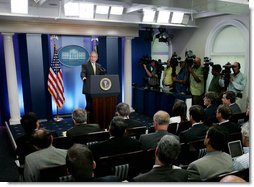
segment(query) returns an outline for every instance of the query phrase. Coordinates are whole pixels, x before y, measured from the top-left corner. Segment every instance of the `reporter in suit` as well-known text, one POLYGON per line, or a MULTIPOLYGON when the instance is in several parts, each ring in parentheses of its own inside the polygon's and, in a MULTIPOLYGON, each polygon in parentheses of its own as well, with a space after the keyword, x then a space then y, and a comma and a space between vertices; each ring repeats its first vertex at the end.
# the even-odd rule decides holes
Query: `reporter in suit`
POLYGON ((188 178, 188 173, 184 170, 177 167, 172 164, 174 160, 176 160, 180 152, 181 147, 180 144, 179 140, 174 136, 168 135, 164 135, 161 139, 156 147, 155 152, 155 163, 153 167, 149 172, 142 174, 139 175, 133 178, 133 181, 138 182, 186 182, 188 178))
POLYGON ((181 142, 185 143, 193 141, 204 138, 207 130, 208 128, 207 126, 203 124, 204 116, 204 109, 199 105, 194 105, 190 107, 189 112, 189 118, 192 125, 190 128, 184 131, 183 131, 179 134, 180 140, 181 142))
POLYGON ((71 129, 67 130, 67 134, 66 132, 67 137, 72 137, 77 136, 94 132, 102 131, 99 126, 98 124, 87 124, 87 114, 85 110, 80 108, 78 108, 74 110, 72 114, 73 124, 74 125, 71 129))
POLYGON ((155 132, 154 133, 144 134, 141 135, 139 141, 141 142, 142 146, 142 148, 146 150, 151 149, 155 149, 157 145, 157 144, 164 135, 170 135, 174 136, 178 138, 178 136, 172 134, 167 131, 170 120, 170 117, 168 113, 164 111, 159 111, 155 113, 153 119, 153 123, 155 130, 155 132))
POLYGON ((211 126, 208 130, 205 137, 204 144, 206 146, 207 150, 207 154, 203 157, 194 161, 194 162, 190 163, 187 169, 188 175, 188 180, 191 181, 203 181, 217 176, 224 173, 231 172, 233 167, 232 166, 232 159, 230 155, 222 151, 226 142, 226 138, 225 135, 221 129, 216 126, 211 126))
MULTIPOLYGON (((83 64, 82 65, 81 78, 83 82, 83 89, 82 93, 85 94, 87 94, 88 91, 86 85, 86 80, 90 78, 91 75, 102 75, 106 74, 106 71, 101 65, 97 63, 98 57, 98 56, 97 52, 93 51, 90 53, 89 60, 89 61, 83 64)), ((86 109, 89 110, 91 109, 91 102, 90 104, 91 99, 90 96, 86 95, 87 104, 86 109)))
POLYGON ((124 135, 127 125, 124 119, 125 118, 123 118, 119 116, 115 116, 112 120, 109 127, 110 139, 99 143, 93 144, 91 145, 90 149, 92 152, 94 156, 95 160, 100 157, 107 156, 135 151, 141 150, 141 145, 139 141, 135 139, 125 136, 124 135))

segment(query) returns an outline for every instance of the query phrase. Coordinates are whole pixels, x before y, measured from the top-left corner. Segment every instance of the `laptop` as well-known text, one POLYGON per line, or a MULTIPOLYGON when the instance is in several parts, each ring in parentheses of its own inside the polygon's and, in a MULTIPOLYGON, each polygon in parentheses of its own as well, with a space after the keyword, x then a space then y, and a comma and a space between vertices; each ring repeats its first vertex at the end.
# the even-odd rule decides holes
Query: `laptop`
POLYGON ((228 142, 228 146, 229 152, 232 158, 234 159, 242 155, 243 154, 243 150, 242 145, 240 140, 238 140, 234 141, 228 142))

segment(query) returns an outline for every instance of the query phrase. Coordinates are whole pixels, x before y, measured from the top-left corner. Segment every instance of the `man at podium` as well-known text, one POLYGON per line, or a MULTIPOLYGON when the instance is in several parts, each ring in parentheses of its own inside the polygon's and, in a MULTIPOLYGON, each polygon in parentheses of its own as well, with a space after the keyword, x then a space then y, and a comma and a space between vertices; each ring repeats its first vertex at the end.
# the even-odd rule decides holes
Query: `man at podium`
POLYGON ((86 87, 86 80, 90 78, 91 75, 102 75, 106 74, 106 70, 99 64, 97 63, 98 57, 98 55, 96 51, 92 51, 90 54, 89 59, 89 61, 83 64, 82 63, 81 78, 83 81, 83 89, 82 93, 85 94, 86 94, 86 100, 87 104, 86 106, 86 110, 89 111, 91 110, 91 96, 87 94, 86 87))

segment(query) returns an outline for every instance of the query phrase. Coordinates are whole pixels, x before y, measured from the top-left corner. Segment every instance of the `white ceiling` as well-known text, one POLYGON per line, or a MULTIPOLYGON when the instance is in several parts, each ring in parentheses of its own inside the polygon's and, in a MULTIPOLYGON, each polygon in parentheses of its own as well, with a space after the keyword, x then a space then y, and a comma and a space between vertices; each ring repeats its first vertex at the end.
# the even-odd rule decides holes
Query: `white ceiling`
MULTIPOLYGON (((13 21, 44 22, 53 23, 51 22, 78 24, 108 24, 117 25, 121 24, 131 26, 148 27, 146 26, 156 27, 160 27, 162 26, 170 28, 177 27, 195 27, 195 20, 212 16, 229 14, 238 15, 250 15, 248 0, 86 0, 86 2, 92 2, 95 4, 118 5, 124 5, 124 14, 120 16, 116 16, 108 15, 104 16, 95 14, 93 19, 87 20, 81 19, 77 17, 64 17, 64 10, 63 6, 65 2, 72 1, 70 0, 29 0, 29 4, 28 15, 16 14, 12 14, 10 10, 10 0, 0 0, 0 22, 6 20, 13 21), (142 8, 153 8, 153 10, 177 10, 184 11, 188 22, 184 24, 173 25, 171 24, 159 24, 155 21, 150 23, 142 23, 142 19, 143 13, 142 8)), ((71 0, 75 2, 83 0, 71 0)))

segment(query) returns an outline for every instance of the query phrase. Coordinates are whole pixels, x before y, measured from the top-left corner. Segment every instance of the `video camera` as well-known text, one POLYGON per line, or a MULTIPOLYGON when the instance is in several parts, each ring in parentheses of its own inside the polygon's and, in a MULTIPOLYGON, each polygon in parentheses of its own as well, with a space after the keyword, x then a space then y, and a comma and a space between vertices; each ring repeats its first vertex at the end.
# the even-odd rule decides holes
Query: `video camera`
POLYGON ((179 62, 180 64, 181 57, 178 56, 176 52, 175 51, 172 55, 171 60, 170 58, 172 70, 172 75, 173 77, 176 76, 176 68, 178 65, 179 62))
POLYGON ((213 64, 215 63, 211 62, 211 58, 207 57, 204 57, 204 63, 203 72, 205 80, 207 80, 209 71, 209 65, 212 66, 213 66, 213 64))
POLYGON ((186 58, 185 59, 187 67, 192 67, 193 64, 196 57, 197 56, 193 54, 192 50, 189 50, 185 52, 185 56, 186 58))
POLYGON ((143 64, 147 65, 150 64, 152 60, 150 56, 147 55, 143 56, 141 59, 140 57, 139 64, 143 65, 143 64))
POLYGON ((230 80, 231 68, 232 68, 235 66, 230 64, 232 63, 228 62, 227 64, 223 65, 224 70, 223 68, 221 75, 221 76, 224 80, 224 88, 226 89, 228 87, 230 80))

